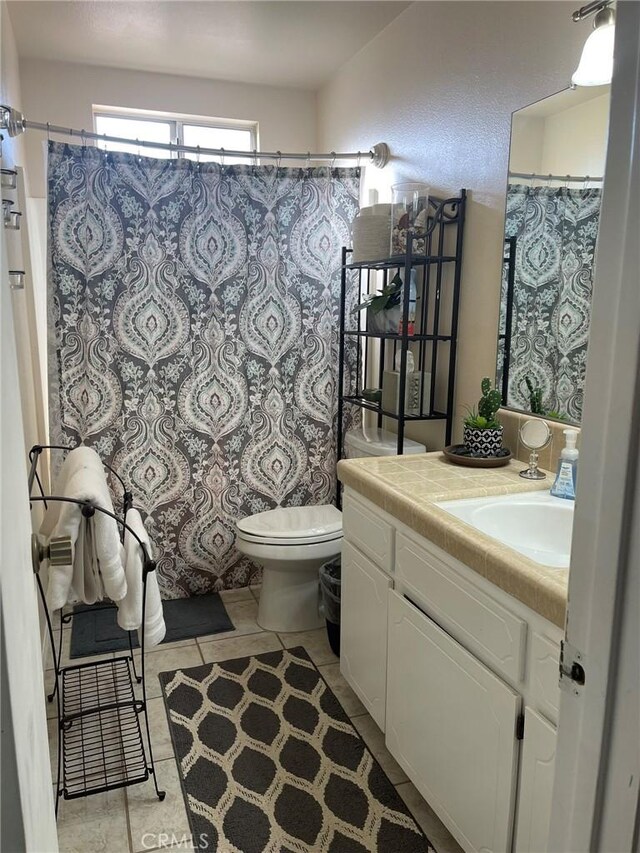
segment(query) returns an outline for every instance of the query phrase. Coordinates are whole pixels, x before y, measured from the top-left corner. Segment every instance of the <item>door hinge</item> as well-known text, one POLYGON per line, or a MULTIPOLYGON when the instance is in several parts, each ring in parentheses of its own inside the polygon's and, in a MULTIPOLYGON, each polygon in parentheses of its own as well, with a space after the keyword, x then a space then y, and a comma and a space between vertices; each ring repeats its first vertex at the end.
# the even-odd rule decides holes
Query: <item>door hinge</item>
POLYGON ((584 667, 584 661, 582 653, 566 641, 562 639, 561 646, 559 668, 559 680, 560 688, 566 691, 570 691, 576 695, 581 695, 581 689, 585 683, 586 675, 584 667))
POLYGON ((516 723, 516 740, 523 740, 524 736, 525 718, 524 714, 520 714, 517 718, 516 723))

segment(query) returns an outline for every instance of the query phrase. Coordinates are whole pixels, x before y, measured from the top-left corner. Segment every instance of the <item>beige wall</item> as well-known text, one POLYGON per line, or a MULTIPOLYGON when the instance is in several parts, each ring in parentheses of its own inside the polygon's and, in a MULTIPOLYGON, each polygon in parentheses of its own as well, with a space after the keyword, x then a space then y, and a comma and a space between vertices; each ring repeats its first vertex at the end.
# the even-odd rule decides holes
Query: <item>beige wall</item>
MULTIPOLYGON (((3 1, 0 5, 0 33, 1 37, 0 56, 0 103, 20 109, 22 100, 19 73, 19 64, 15 39, 6 5, 3 1)), ((2 149, 2 164, 5 169, 14 165, 24 165, 23 137, 10 138, 5 131, 2 149)))
MULTIPOLYGON (((81 129, 93 129, 92 104, 180 113, 192 115, 250 120, 259 122, 259 142, 263 150, 283 150, 304 151, 316 148, 316 98, 314 93, 295 89, 268 87, 58 62, 24 59, 20 63, 24 115, 36 121, 49 122, 81 129)), ((43 135, 34 132, 26 135, 27 160, 30 176, 31 195, 41 197, 45 196, 43 135)))
MULTIPOLYGON (((21 397, 34 392, 33 382, 26 389, 18 384, 25 374, 19 357, 29 355, 29 341, 16 341, 24 316, 24 292, 11 292, 8 277, 8 248, 12 251, 11 262, 19 258, 19 239, 16 246, 16 233, 4 230, 0 231, 0 414, 0 561, 2 665, 0 669, 0 691, 2 698, 1 772, 3 825, 2 836, 6 850, 46 850, 54 853, 58 849, 53 803, 42 676, 41 639, 35 588, 30 556, 31 517, 29 511, 25 438, 34 424, 23 423, 21 397)), ((21 103, 16 44, 5 4, 0 3, 0 97, 2 103, 18 107, 21 103)), ((22 139, 12 140, 4 133, 2 167, 23 165, 22 139)))
MULTIPOLYGON (((25 436, 25 449, 46 440, 46 432, 44 411, 43 364, 45 333, 42 328, 36 333, 36 295, 40 291, 32 274, 29 247, 29 236, 30 222, 27 214, 25 194, 28 190, 27 174, 24 168, 26 156, 25 135, 11 137, 4 131, 2 167, 16 166, 20 172, 18 191, 2 191, 6 196, 14 201, 15 209, 23 213, 20 231, 5 231, 5 260, 8 269, 25 270, 26 285, 24 290, 11 291, 11 301, 16 339, 22 413, 25 436)), ((18 58, 14 34, 4 1, 1 6, 0 90, 1 103, 20 110, 22 106, 22 92, 18 58)))
POLYGON ((544 142, 545 118, 529 116, 524 114, 517 114, 513 116, 511 132, 509 164, 509 169, 514 172, 533 173, 541 173, 542 167, 542 155, 544 142))
POLYGON ((562 175, 575 175, 603 176, 606 154, 610 95, 606 94, 541 117, 518 114, 513 118, 509 167, 516 172, 562 175))
POLYGON ((610 98, 608 94, 596 98, 549 116, 545 119, 543 145, 541 157, 541 170, 542 174, 603 176, 605 167, 610 98))
MULTIPOLYGON (((465 405, 477 401, 481 376, 494 376, 505 192, 506 188, 511 112, 565 87, 578 60, 586 32, 571 21, 571 7, 563 2, 445 2, 415 2, 340 70, 318 95, 319 146, 339 150, 365 149, 374 142, 385 141, 391 146, 393 161, 382 171, 367 169, 366 185, 379 187, 382 201, 388 200, 389 186, 399 180, 423 180, 439 195, 465 187, 471 192, 465 241, 459 337, 459 363, 457 377, 457 426, 465 405)), ((408 432, 412 438, 426 434, 424 425, 408 432)))

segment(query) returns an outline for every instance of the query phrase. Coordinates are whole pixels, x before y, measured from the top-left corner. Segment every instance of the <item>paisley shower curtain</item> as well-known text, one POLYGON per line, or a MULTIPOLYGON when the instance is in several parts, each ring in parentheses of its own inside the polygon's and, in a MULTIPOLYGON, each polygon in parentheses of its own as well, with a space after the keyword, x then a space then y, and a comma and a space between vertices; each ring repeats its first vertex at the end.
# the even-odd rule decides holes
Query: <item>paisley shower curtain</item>
POLYGON ((235 520, 273 507, 332 502, 335 492, 338 326, 341 246, 349 242, 350 225, 358 207, 359 169, 290 169, 271 166, 223 166, 184 159, 163 160, 51 143, 48 170, 50 249, 49 315, 50 441, 66 445, 85 441, 124 477, 145 517, 155 548, 163 597, 179 597, 248 584, 253 567, 234 549, 235 520))
MULTIPOLYGON (((593 271, 601 202, 601 188, 578 189, 514 184, 508 187, 506 212, 505 237, 516 237, 515 273, 508 395, 508 405, 529 410, 529 395, 525 377, 541 388, 545 407, 576 421, 581 421, 591 306, 593 271)), ((503 279, 501 321, 503 325, 506 308, 506 264, 503 279)))

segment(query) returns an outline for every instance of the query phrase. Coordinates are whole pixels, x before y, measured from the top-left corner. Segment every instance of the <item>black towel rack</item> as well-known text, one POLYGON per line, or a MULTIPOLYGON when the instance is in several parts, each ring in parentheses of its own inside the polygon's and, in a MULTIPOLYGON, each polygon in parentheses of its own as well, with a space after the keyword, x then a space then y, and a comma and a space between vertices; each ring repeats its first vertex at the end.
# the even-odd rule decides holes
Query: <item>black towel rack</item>
MULTIPOLYGON (((60 797, 74 799, 140 783, 152 778, 158 800, 163 801, 166 793, 159 789, 154 765, 147 704, 144 661, 147 576, 157 568, 144 543, 126 521, 127 512, 133 507, 133 497, 121 476, 107 464, 102 463, 122 487, 122 517, 90 501, 45 494, 37 466, 44 450, 69 451, 74 447, 59 445, 34 445, 29 452, 30 469, 28 482, 30 502, 42 502, 46 508, 53 501, 72 503, 81 506, 83 517, 88 518, 100 511, 118 523, 122 542, 126 531, 136 539, 142 551, 142 582, 143 586, 139 673, 134 659, 132 632, 128 631, 129 653, 112 659, 61 666, 63 627, 84 609, 66 613, 60 609, 60 639, 56 650, 52 619, 39 571, 42 560, 51 554, 34 533, 32 544, 33 567, 46 621, 55 672, 54 688, 47 698, 50 703, 56 698, 58 733, 55 811, 57 816, 60 797), (135 684, 140 685, 141 698, 136 695, 135 684), (146 749, 141 724, 142 716, 146 737, 146 749), (32 494, 35 482, 40 494, 32 494)), ((114 608, 115 604, 107 603, 103 607, 114 608)))

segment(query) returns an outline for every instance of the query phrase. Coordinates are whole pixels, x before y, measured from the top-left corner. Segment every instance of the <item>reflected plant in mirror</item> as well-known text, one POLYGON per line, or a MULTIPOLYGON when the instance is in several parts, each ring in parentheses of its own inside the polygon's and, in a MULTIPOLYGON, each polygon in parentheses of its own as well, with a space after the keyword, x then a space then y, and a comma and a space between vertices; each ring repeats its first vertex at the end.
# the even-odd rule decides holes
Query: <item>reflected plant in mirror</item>
POLYGON ((543 392, 541 386, 535 386, 529 376, 525 376, 525 382, 529 395, 529 409, 531 413, 544 417, 551 418, 558 420, 565 420, 566 416, 562 413, 555 410, 545 404, 543 398, 543 392))
POLYGON ((609 86, 565 90, 514 113, 512 120, 502 273, 496 386, 500 387, 505 407, 546 417, 580 423, 581 419, 591 310, 592 287, 605 161, 609 108, 609 86))

